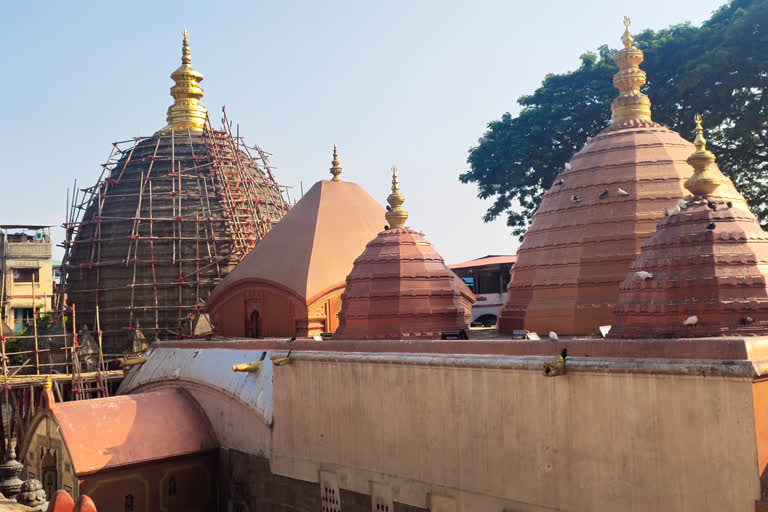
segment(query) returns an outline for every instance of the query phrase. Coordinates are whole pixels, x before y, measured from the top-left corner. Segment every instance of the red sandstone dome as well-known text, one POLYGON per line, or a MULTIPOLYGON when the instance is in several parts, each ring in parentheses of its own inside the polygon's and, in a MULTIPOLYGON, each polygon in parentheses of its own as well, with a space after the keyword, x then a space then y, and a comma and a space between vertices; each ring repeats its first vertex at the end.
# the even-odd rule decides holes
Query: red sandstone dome
POLYGON ((333 179, 316 183, 286 215, 213 291, 206 305, 218 334, 225 336, 270 337, 311 336, 336 329, 346 277, 352 268, 354 260, 380 228, 383 207, 357 184, 343 181, 338 176, 342 172, 335 148, 331 171, 333 179))
POLYGON ((640 255, 622 284, 609 337, 616 338, 675 338, 753 334, 768 335, 768 237, 740 195, 731 193, 732 185, 714 165, 714 156, 704 149, 705 141, 699 124, 696 142, 697 151, 688 159, 697 171, 685 184, 694 195, 680 212, 676 211, 660 220, 656 233, 644 244, 640 255))
MULTIPOLYGON (((508 333, 516 329, 577 335, 597 334, 599 325, 611 324, 620 286, 631 264, 638 257, 642 245, 653 233, 665 207, 670 209, 684 193, 683 181, 691 172, 686 160, 694 147, 674 132, 650 120, 650 100, 638 90, 645 81, 645 73, 638 68, 643 53, 632 45, 632 37, 627 29, 623 38, 625 47, 615 56, 620 69, 613 81, 622 94, 612 104, 613 123, 586 144, 573 158, 546 193, 519 250, 508 288, 508 296, 500 315, 499 330, 508 333)), ((724 194, 737 197, 731 183, 722 186, 724 194)))
POLYGON ((346 290, 342 295, 342 307, 339 317, 339 326, 334 336, 335 339, 390 339, 439 338, 444 331, 468 330, 467 320, 475 297, 468 288, 445 264, 442 258, 420 234, 403 226, 408 214, 400 207, 405 200, 399 192, 396 173, 394 168, 392 194, 387 198, 392 208, 385 216, 392 228, 379 233, 377 237, 368 243, 364 251, 355 261, 352 271, 347 278, 346 290))

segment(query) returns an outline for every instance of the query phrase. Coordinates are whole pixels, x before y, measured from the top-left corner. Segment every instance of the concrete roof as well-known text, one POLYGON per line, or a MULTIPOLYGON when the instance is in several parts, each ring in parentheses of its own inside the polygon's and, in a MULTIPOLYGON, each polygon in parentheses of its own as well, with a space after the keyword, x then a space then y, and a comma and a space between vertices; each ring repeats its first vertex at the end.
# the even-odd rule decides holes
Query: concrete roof
POLYGON ((213 291, 208 304, 214 303, 217 296, 230 287, 240 282, 252 280, 270 281, 289 289, 310 303, 318 296, 336 287, 344 284, 356 258, 362 253, 367 243, 381 231, 386 223, 384 208, 357 184, 348 182, 318 181, 302 198, 213 291))
POLYGON ((83 475, 109 468, 205 451, 217 447, 217 441, 206 416, 195 401, 183 390, 172 390, 88 400, 57 403, 51 411, 57 423, 70 455, 75 474, 83 475))

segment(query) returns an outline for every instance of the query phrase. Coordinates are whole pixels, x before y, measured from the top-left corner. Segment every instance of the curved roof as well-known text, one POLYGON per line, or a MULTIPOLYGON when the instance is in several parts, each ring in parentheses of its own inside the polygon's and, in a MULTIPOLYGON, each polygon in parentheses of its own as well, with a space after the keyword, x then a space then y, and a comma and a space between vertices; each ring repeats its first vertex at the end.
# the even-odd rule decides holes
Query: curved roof
POLYGON ((355 258, 361 254, 367 244, 385 225, 384 208, 357 184, 343 181, 318 181, 265 237, 214 290, 208 302, 210 308, 223 292, 239 283, 255 280, 262 280, 277 283, 293 291, 308 303, 312 302, 317 296, 345 283, 346 277, 352 269, 355 258))
POLYGON ((59 403, 51 410, 70 454, 75 474, 84 475, 104 469, 210 450, 218 445, 207 418, 195 400, 182 390, 171 390, 123 396, 59 403))

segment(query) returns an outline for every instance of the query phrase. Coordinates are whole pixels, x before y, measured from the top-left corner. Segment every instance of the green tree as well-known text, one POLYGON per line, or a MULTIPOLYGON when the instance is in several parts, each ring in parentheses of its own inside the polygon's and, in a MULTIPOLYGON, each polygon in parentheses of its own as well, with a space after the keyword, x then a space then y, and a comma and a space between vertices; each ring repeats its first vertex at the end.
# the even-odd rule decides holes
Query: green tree
MULTIPOLYGON (((699 112, 704 116, 709 148, 716 154, 721 170, 731 177, 765 227, 768 222, 768 163, 768 51, 768 0, 735 0, 720 8, 699 28, 684 23, 656 32, 648 30, 635 36, 635 44, 645 52, 645 60, 641 67, 647 72, 648 82, 643 90, 651 98, 653 119, 689 138, 693 128, 693 114, 699 112)), ((597 52, 582 55, 580 68, 569 73, 547 75, 536 92, 519 98, 520 112, 515 118, 507 112, 498 120, 490 122, 486 132, 469 152, 468 162, 470 169, 458 178, 465 183, 477 182, 479 198, 495 200, 484 216, 486 223, 504 214, 515 235, 523 235, 545 191, 569 159, 595 134, 608 125, 611 101, 619 94, 612 86, 612 77, 618 70, 612 59, 616 51, 603 45, 597 52)))

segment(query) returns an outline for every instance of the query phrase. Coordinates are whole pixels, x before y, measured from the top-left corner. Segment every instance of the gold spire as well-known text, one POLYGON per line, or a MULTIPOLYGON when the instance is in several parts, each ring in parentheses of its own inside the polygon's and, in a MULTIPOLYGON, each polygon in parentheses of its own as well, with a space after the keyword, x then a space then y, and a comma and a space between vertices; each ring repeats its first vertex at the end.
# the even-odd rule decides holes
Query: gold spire
POLYGON ((203 75, 191 66, 191 62, 188 38, 188 32, 185 28, 182 33, 183 37, 182 56, 182 65, 170 75, 176 84, 170 89, 171 96, 175 99, 173 105, 168 108, 167 115, 168 124, 162 131, 169 132, 173 130, 202 130, 206 120, 207 110, 199 103, 203 95, 203 91, 199 84, 203 79, 203 75))
POLYGON ((401 207, 405 200, 404 196, 400 193, 397 175, 398 170, 396 166, 392 166, 392 193, 387 197, 387 201, 392 209, 386 212, 385 217, 391 228, 403 228, 408 217, 408 213, 401 207))
POLYGON ((614 77, 614 86, 620 91, 620 95, 612 103, 612 123, 630 120, 651 120, 650 101, 646 95, 640 92, 640 87, 646 83, 646 73, 639 68, 639 64, 643 61, 643 51, 633 46, 634 39, 629 31, 630 19, 624 16, 625 31, 621 39, 624 46, 615 57, 615 61, 620 70, 614 77))
POLYGON ((712 193, 724 181, 709 171, 710 166, 716 161, 715 157, 713 153, 706 149, 706 140, 703 135, 702 118, 700 114, 695 114, 696 130, 696 137, 694 141, 696 151, 688 157, 687 161, 694 169, 694 174, 685 182, 685 186, 692 194, 706 196, 712 193))
POLYGON ((333 176, 332 181, 342 181, 339 176, 342 172, 342 168, 340 166, 340 162, 338 159, 337 148, 336 144, 334 144, 332 164, 330 171, 333 176))

